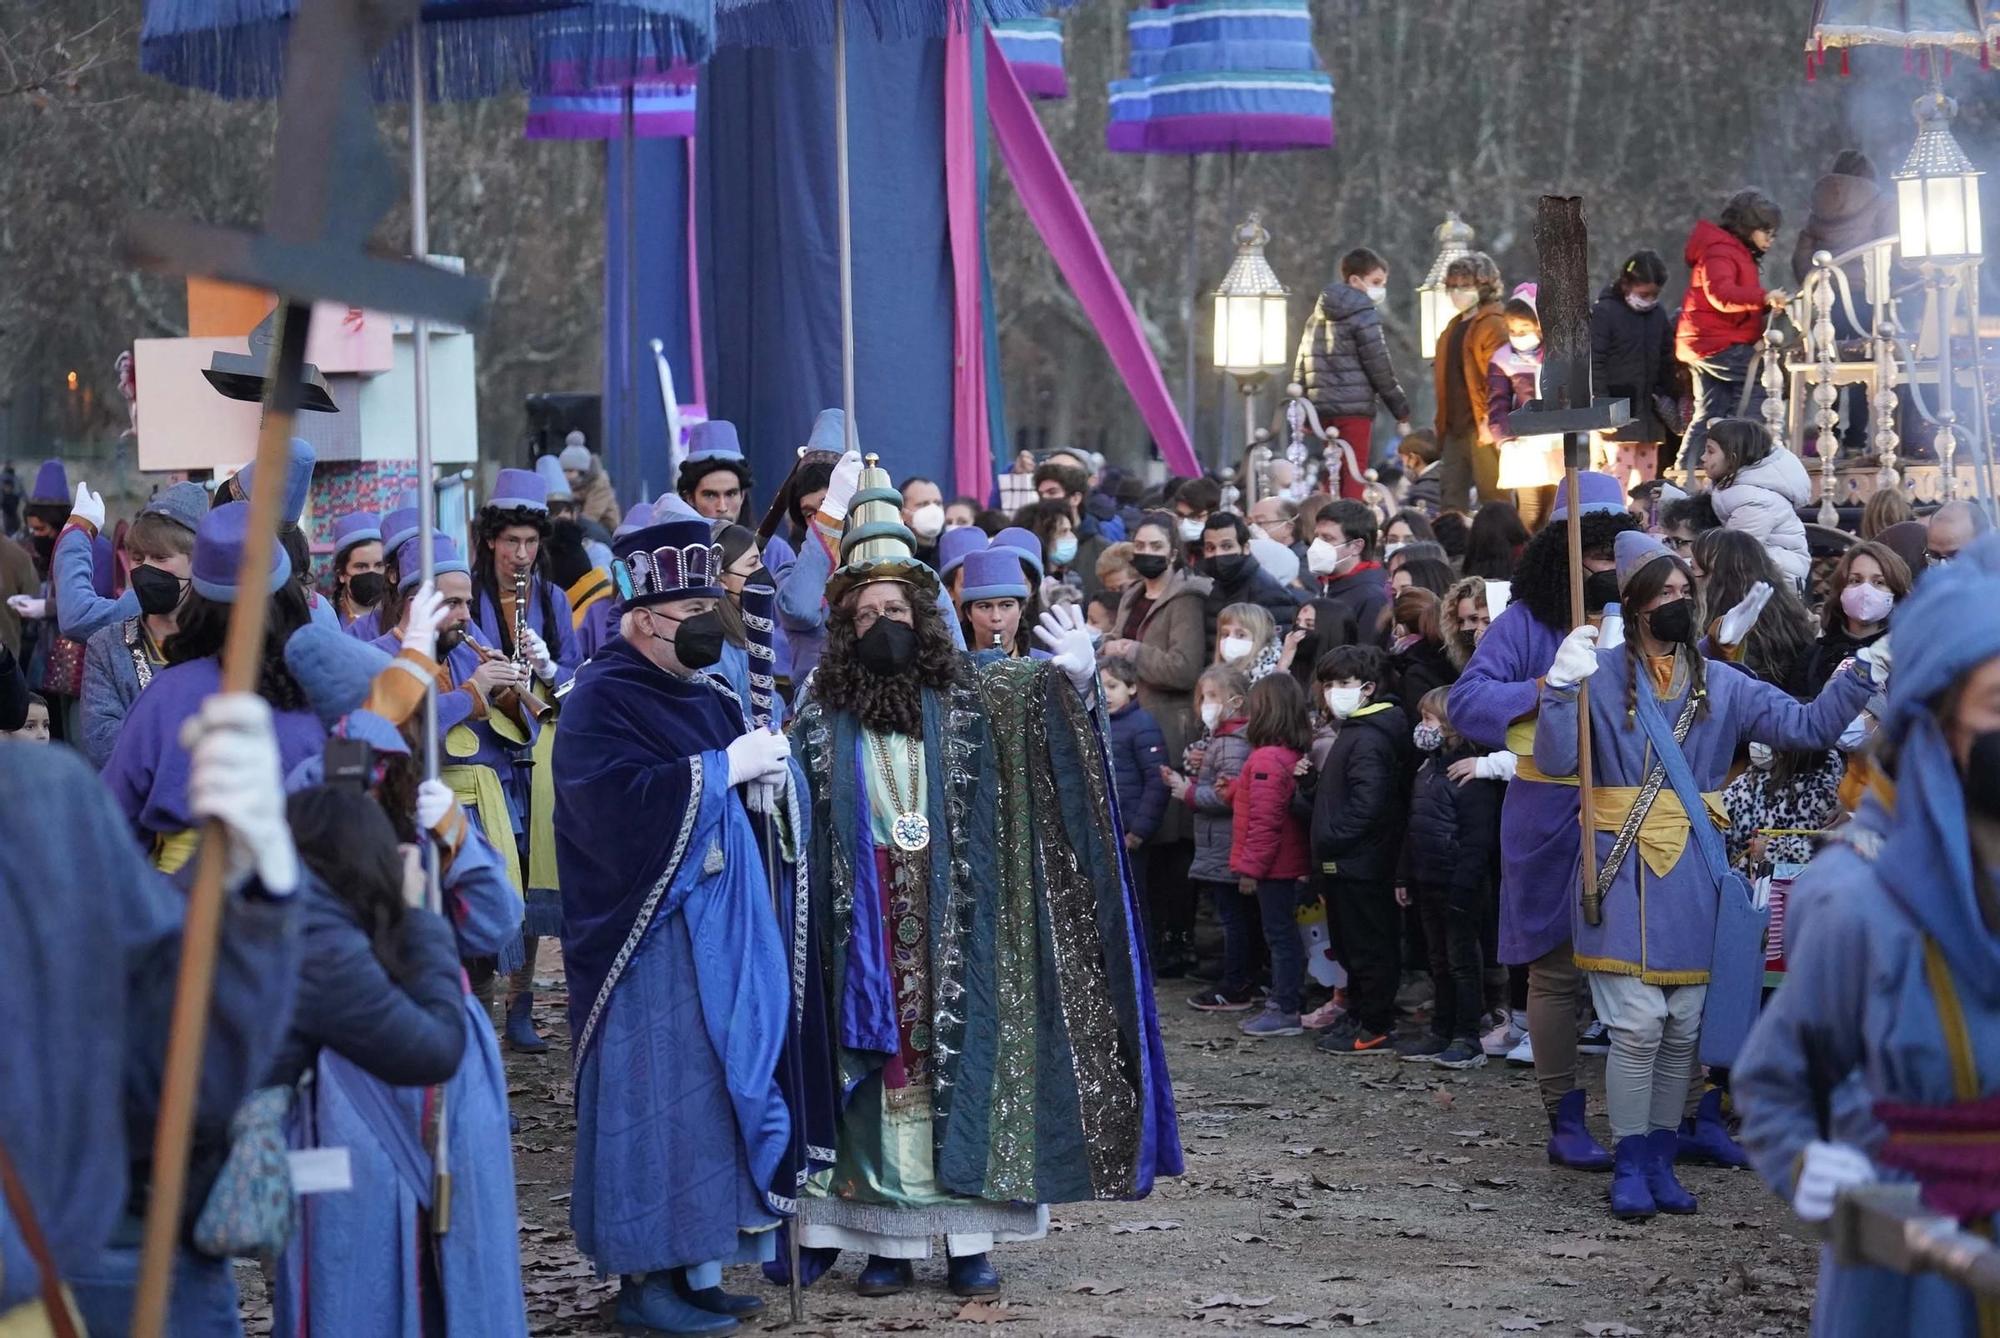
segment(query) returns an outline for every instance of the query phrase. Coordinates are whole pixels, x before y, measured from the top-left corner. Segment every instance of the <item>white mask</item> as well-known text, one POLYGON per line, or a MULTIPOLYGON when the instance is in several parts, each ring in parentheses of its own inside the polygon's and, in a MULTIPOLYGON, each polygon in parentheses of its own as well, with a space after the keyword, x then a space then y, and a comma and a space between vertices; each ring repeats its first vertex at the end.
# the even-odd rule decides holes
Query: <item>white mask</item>
POLYGON ((1268 540, 1269 536, 1260 524, 1252 523, 1249 527, 1252 538, 1257 539, 1264 539, 1268 540))
POLYGON ((1476 288, 1455 288, 1448 290, 1448 296, 1452 305, 1457 311, 1463 312, 1470 309, 1478 304, 1478 293, 1476 288))
POLYGON ((1386 544, 1383 550, 1383 558, 1386 561, 1407 546, 1405 543, 1397 542, 1391 542, 1386 544))
POLYGON ((1222 717, 1222 708, 1220 704, 1214 701, 1204 702, 1200 709, 1200 717, 1206 729, 1213 731, 1220 722, 1222 717))
POLYGON ((1658 304, 1658 298, 1641 298, 1628 294, 1625 298, 1626 303, 1633 311, 1643 313, 1653 310, 1658 304))
POLYGON ((1205 528, 1205 519, 1196 517, 1182 518, 1179 524, 1179 534, 1183 541, 1189 543, 1196 543, 1201 541, 1205 528))
POLYGON ((1224 663, 1235 663, 1248 657, 1254 648, 1254 643, 1250 638, 1241 636, 1229 636, 1222 639, 1220 643, 1220 653, 1224 663))
POLYGON ((1327 689, 1325 697, 1329 713, 1337 719, 1346 719, 1352 716, 1362 705, 1362 688, 1335 686, 1327 689))
POLYGON ((1752 741, 1748 744, 1747 748, 1750 765, 1757 770, 1764 771, 1771 769, 1775 759, 1773 749, 1768 745, 1752 741))
POLYGON ((1316 575, 1325 576, 1330 575, 1337 571, 1341 565, 1340 546, 1322 538, 1315 538, 1308 548, 1307 563, 1309 570, 1316 575))
POLYGON ((928 540, 936 538, 944 529, 944 510, 941 504, 932 502, 921 505, 912 513, 910 527, 914 534, 921 539, 928 540))
POLYGON ((1379 306, 1385 301, 1388 294, 1387 286, 1370 286, 1363 290, 1372 303, 1379 306))
POLYGON ((1539 335, 1519 335, 1510 337, 1509 343, 1517 351, 1525 353, 1537 350, 1540 346, 1541 340, 1539 335))

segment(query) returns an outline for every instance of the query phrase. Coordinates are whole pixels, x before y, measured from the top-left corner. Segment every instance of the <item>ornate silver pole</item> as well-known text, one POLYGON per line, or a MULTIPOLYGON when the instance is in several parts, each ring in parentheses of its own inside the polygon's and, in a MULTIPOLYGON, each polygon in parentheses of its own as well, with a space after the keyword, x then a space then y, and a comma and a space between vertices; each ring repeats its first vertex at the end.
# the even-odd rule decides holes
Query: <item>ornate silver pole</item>
POLYGON ((1820 523, 1830 527, 1837 525, 1836 501, 1839 416, 1836 407, 1839 392, 1835 382, 1837 351, 1832 316, 1834 293, 1831 254, 1823 250, 1815 253, 1809 282, 1813 318, 1810 330, 1809 350, 1814 362, 1814 382, 1812 393, 1815 409, 1816 442, 1821 464, 1822 502, 1819 515, 1820 523))
POLYGON ((1899 310, 1891 284, 1891 249, 1884 245, 1871 254, 1869 264, 1877 298, 1874 307, 1872 331, 1876 376, 1870 407, 1872 422, 1871 442, 1879 464, 1878 487, 1902 488, 1896 459, 1900 441, 1896 424, 1897 388, 1903 378, 1897 360, 1899 337, 1899 310))
POLYGON ((1774 312, 1766 327, 1763 337, 1764 346, 1761 378, 1765 397, 1761 412, 1764 423, 1774 444, 1787 441, 1786 425, 1787 413, 1785 394, 1787 375, 1783 344, 1784 336, 1778 322, 1778 313, 1774 312))

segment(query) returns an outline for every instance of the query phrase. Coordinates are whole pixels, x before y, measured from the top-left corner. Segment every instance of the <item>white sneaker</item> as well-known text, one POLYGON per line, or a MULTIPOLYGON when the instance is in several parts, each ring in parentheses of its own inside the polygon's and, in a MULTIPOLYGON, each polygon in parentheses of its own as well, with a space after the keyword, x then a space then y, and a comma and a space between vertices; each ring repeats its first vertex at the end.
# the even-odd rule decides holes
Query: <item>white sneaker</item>
POLYGON ((1519 1067, 1532 1067, 1534 1062, 1531 1038, 1523 1033, 1517 1045, 1507 1052, 1505 1058, 1509 1065, 1519 1067))
POLYGON ((1578 1053, 1598 1055, 1608 1054, 1610 1047, 1609 1030, 1601 1020, 1593 1020, 1578 1036, 1578 1053))
POLYGON ((1510 1016, 1503 1016, 1501 1021, 1482 1035, 1481 1046, 1486 1055, 1497 1057, 1506 1055, 1517 1045, 1524 1041, 1526 1034, 1524 1030, 1515 1026, 1510 1016))

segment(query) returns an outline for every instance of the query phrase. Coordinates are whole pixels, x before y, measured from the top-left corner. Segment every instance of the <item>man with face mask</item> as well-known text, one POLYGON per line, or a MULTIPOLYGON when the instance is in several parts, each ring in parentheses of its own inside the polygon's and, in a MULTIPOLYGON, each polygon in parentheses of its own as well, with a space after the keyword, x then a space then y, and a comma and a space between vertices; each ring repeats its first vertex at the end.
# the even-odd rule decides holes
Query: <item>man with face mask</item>
POLYGON ((886 472, 864 467, 840 544, 841 565, 828 583, 829 639, 793 729, 811 794, 811 917, 837 949, 809 990, 843 1000, 840 1062, 846 1098, 830 1177, 816 1179, 801 1202, 801 1243, 810 1251, 809 1278, 843 1248, 869 1255, 856 1287, 863 1296, 889 1296, 913 1285, 913 1264, 944 1236, 949 1287, 959 1296, 993 1295, 1001 1285, 987 1251, 1047 1231, 1047 1203, 1145 1196, 1156 1173, 1178 1174, 1181 1162, 1150 992, 1142 987, 1140 917, 1116 853, 1121 841, 1106 792, 1084 778, 1103 774, 1105 744, 1092 706, 1096 657, 1079 609, 1045 613, 1037 636, 1052 658, 971 657, 955 648, 937 608, 937 577, 916 559, 886 472), (1072 1043, 1057 1017, 1092 1017, 1090 1044, 1072 1043))
POLYGON ((1376 643, 1387 631, 1388 584, 1377 555, 1378 520, 1375 512, 1362 502, 1342 498, 1321 510, 1315 522, 1315 536, 1307 552, 1307 567, 1322 597, 1338 606, 1342 622, 1352 626, 1362 642, 1376 643))
MULTIPOLYGON (((1378 400, 1395 417, 1400 435, 1410 431, 1411 405, 1395 374, 1378 312, 1387 295, 1388 266, 1379 254, 1365 246, 1347 252, 1339 262, 1340 279, 1321 293, 1299 343, 1292 379, 1301 385, 1323 421, 1354 447, 1357 459, 1365 464, 1370 458, 1370 439, 1378 400)), ((1340 490, 1343 497, 1360 499, 1365 479, 1342 477, 1340 490)))
POLYGON ((1211 652, 1218 620, 1223 609, 1234 603, 1254 603, 1268 610, 1280 637, 1289 631, 1299 606, 1293 591, 1282 585, 1262 567, 1250 549, 1250 529, 1242 517, 1232 512, 1219 512, 1210 516, 1205 524, 1198 572, 1210 578, 1211 587, 1205 598, 1204 610, 1211 652))

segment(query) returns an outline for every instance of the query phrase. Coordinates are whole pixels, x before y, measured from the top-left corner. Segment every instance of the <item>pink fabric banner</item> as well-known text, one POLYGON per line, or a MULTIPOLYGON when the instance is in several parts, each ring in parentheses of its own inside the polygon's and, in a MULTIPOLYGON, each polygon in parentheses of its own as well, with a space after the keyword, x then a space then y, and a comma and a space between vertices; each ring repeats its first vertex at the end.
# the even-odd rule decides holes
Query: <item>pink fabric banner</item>
MULTIPOLYGON (((1157 361, 1144 336, 1135 313, 1046 134, 996 39, 988 31, 985 36, 988 112, 1001 155, 1026 210, 1105 347, 1170 470, 1180 476, 1196 477, 1202 472, 1157 361)), ((961 267, 958 325, 962 337, 965 319, 964 272, 961 267)), ((953 245, 956 257, 959 231, 954 227, 953 245)), ((960 352, 961 373, 967 358, 960 352)))
POLYGON ((995 469, 986 384, 983 248, 977 128, 973 113, 973 78, 971 32, 962 29, 945 37, 944 118, 947 219, 953 271, 953 465, 958 493, 983 498, 990 492, 995 469))

